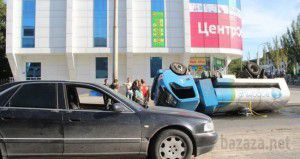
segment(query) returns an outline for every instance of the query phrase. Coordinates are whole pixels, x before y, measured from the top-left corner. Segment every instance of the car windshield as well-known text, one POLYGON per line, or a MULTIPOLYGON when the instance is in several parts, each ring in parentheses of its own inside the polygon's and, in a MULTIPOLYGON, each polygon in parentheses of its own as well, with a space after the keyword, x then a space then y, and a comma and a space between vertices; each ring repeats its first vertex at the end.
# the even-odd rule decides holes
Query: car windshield
POLYGON ((129 99, 125 96, 120 93, 108 88, 107 86, 101 85, 101 86, 97 84, 94 84, 94 86, 99 87, 106 90, 107 91, 112 94, 116 97, 123 101, 124 101, 135 109, 139 111, 143 109, 144 109, 146 108, 141 105, 129 99))

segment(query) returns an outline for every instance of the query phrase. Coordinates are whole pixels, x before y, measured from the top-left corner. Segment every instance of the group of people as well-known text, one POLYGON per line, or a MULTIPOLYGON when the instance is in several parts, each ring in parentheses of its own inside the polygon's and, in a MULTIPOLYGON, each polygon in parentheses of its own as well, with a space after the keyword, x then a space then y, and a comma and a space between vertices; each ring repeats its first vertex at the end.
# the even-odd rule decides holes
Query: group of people
MULTIPOLYGON (((144 79, 138 80, 137 78, 136 80, 132 82, 130 78, 128 77, 126 82, 123 84, 125 87, 125 89, 126 97, 142 105, 147 105, 149 101, 150 97, 150 90, 146 83, 144 79)), ((117 79, 114 79, 112 83, 112 84, 109 85, 107 79, 104 80, 104 85, 105 85, 116 91, 119 91, 120 87, 120 86, 117 79)))
POLYGON ((284 70, 278 71, 280 70, 275 70, 277 71, 271 72, 271 71, 266 73, 266 76, 269 78, 285 78, 286 76, 286 71, 284 70))

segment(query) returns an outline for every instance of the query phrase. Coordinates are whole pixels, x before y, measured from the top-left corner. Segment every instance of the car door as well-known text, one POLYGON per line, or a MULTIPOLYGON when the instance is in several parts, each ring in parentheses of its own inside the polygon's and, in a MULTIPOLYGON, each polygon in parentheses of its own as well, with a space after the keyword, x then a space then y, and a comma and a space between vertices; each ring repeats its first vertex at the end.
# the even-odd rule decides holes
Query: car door
POLYGON ((57 84, 51 83, 28 83, 22 85, 9 100, 6 105, 6 107, 1 107, 0 114, 1 117, 0 122, 0 129, 2 137, 2 141, 4 141, 6 147, 7 153, 9 157, 20 156, 44 156, 48 155, 53 156, 61 156, 63 149, 63 142, 62 111, 58 109, 57 84))
POLYGON ((80 109, 72 109, 72 105, 69 106, 69 110, 65 113, 64 122, 64 132, 65 138, 64 151, 64 155, 74 155, 79 154, 89 156, 100 156, 113 155, 139 154, 141 142, 141 129, 139 117, 130 109, 126 107, 126 111, 119 113, 107 110, 105 108, 97 108, 97 103, 99 107, 102 105, 98 103, 103 103, 111 100, 115 100, 114 103, 120 101, 117 101, 109 95, 104 91, 91 87, 83 85, 67 85, 65 90, 68 90, 67 94, 68 103, 77 103, 80 109), (77 96, 78 99, 74 101, 70 95, 77 96))

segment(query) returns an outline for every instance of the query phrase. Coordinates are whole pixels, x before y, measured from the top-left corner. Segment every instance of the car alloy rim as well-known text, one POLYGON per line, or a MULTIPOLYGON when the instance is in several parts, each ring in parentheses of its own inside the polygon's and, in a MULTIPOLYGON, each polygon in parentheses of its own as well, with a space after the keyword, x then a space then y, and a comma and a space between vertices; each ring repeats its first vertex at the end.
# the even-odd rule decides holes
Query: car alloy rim
POLYGON ((181 138, 177 136, 169 136, 161 142, 159 149, 159 153, 161 158, 164 159, 181 159, 185 158, 187 149, 187 145, 185 141, 181 138))

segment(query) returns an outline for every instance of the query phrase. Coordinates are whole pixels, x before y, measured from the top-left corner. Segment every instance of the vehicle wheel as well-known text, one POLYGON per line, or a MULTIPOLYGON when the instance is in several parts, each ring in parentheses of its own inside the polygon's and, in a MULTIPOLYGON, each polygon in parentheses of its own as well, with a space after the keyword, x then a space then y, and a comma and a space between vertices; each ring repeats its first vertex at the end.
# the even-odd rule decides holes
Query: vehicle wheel
POLYGON ((192 156, 193 149, 193 145, 191 140, 189 136, 183 132, 182 131, 170 129, 171 130, 166 130, 159 134, 150 145, 150 151, 149 157, 152 159, 152 158, 157 159, 190 159, 192 156))
POLYGON ((250 74, 252 74, 253 76, 257 76, 256 77, 260 75, 261 69, 256 63, 250 62, 246 65, 248 66, 246 67, 250 74))
POLYGON ((171 71, 178 75, 185 75, 187 71, 187 67, 180 63, 175 62, 171 64, 170 67, 171 71))

